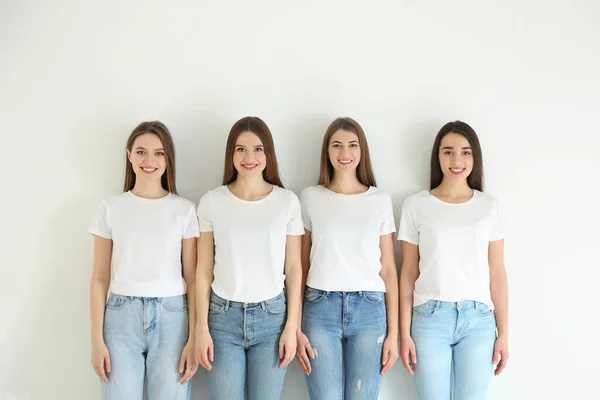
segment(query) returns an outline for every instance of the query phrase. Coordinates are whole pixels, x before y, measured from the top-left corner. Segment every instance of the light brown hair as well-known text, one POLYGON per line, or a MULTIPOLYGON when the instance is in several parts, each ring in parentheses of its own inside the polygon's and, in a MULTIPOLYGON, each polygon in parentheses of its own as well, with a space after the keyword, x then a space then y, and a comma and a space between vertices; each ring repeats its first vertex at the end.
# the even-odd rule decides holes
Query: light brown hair
MULTIPOLYGON (((175 173, 175 152, 173 139, 169 131, 165 125, 159 121, 141 122, 131 133, 127 142, 126 149, 131 153, 135 140, 140 136, 147 133, 156 135, 161 141, 165 152, 166 162, 166 168, 161 178, 161 184, 164 189, 170 192, 177 195, 175 173)), ((136 180, 136 175, 126 153, 126 165, 125 172, 124 193, 134 188, 136 180)))
POLYGON ((356 169, 356 174, 360 183, 366 186, 376 186, 376 182, 372 168, 367 140, 362 127, 354 120, 348 117, 338 118, 331 123, 327 129, 323 139, 322 146, 320 168, 320 172, 318 184, 327 187, 331 184, 334 173, 334 168, 330 161, 328 151, 331 139, 334 133, 340 130, 352 132, 357 135, 361 153, 361 157, 358 165, 356 169))
POLYGON ((238 136, 242 133, 249 132, 256 134, 261 141, 263 145, 266 158, 266 165, 263 171, 263 179, 267 182, 283 188, 278 169, 278 165, 272 135, 268 127, 263 120, 257 117, 252 117, 248 116, 241 119, 234 124, 231 129, 227 140, 224 164, 223 185, 227 185, 233 182, 237 179, 238 173, 233 163, 233 157, 238 136))

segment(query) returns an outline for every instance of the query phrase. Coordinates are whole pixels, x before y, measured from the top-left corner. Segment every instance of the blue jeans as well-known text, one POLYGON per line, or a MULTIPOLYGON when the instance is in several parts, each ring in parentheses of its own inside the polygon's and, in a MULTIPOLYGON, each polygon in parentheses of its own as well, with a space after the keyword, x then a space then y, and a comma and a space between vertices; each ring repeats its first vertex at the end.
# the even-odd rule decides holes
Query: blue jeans
POLYGON ((166 399, 185 400, 190 398, 191 381, 183 385, 180 382, 179 365, 182 353, 189 336, 187 302, 186 295, 158 298, 149 298, 133 297, 111 294, 106 305, 103 332, 105 342, 109 350, 112 370, 108 375, 108 384, 102 383, 102 400, 141 400, 146 382, 148 400, 162 400, 166 399))
POLYGON ((243 303, 225 300, 212 292, 210 301, 208 319, 209 330, 214 344, 214 362, 212 362, 212 370, 207 372, 211 400, 244 400, 244 388, 246 387, 249 400, 278 400, 282 389, 287 368, 279 368, 279 341, 287 320, 286 298, 284 292, 274 298, 257 303, 243 303))
POLYGON ((381 377, 383 344, 387 333, 386 307, 383 292, 328 292, 307 287, 304 300, 302 329, 308 338, 315 353, 315 359, 310 359, 312 371, 306 378, 309 393, 311 400, 354 400, 361 399, 372 400, 377 399, 381 383, 381 377))
POLYGON ((411 333, 416 348, 417 362, 414 366, 418 399, 423 400, 447 400, 451 398, 453 388, 454 400, 482 400, 486 397, 493 370, 493 352, 496 336, 496 324, 493 311, 487 306, 476 301, 444 302, 432 300, 413 309, 411 333), (454 376, 453 383, 451 376, 452 367, 454 367, 454 376))

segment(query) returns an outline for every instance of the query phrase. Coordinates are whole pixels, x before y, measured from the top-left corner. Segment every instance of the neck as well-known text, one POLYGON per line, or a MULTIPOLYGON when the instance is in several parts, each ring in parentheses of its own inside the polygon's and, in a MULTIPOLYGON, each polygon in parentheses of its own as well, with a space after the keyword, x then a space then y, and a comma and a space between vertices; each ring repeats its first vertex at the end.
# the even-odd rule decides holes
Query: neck
POLYGON ((160 180, 157 182, 156 180, 150 181, 140 179, 136 179, 136 182, 133 189, 131 191, 133 194, 139 197, 151 199, 156 199, 164 197, 169 192, 161 186, 160 180))
POLYGON ((470 197, 473 193, 473 189, 469 187, 466 180, 461 181, 457 182, 450 182, 444 178, 441 183, 438 187, 434 189, 436 195, 449 198, 457 198, 470 197))
POLYGON ((348 171, 341 173, 334 171, 334 176, 329 186, 328 184, 328 189, 341 194, 353 194, 362 193, 366 191, 368 187, 360 183, 356 175, 356 170, 348 171))
POLYGON ((252 200, 264 197, 273 190, 273 185, 265 181, 262 176, 259 176, 251 178, 246 178, 239 175, 236 180, 228 185, 229 189, 237 196, 245 200, 252 200))

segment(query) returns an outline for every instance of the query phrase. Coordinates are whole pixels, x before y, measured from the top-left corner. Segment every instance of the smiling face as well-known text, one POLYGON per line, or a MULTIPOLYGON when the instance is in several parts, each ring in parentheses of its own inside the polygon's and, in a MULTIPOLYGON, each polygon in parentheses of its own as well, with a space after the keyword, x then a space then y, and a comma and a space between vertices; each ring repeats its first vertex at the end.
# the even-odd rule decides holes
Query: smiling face
POLYGON ((264 145, 258 136, 254 133, 250 131, 245 131, 238 135, 235 145, 233 156, 233 164, 239 175, 248 178, 259 176, 262 176, 263 170, 265 169, 267 161, 265 152, 264 145))
POLYGON ((335 171, 338 172, 354 171, 357 167, 361 159, 361 150, 358 136, 353 132, 341 129, 338 129, 331 137, 328 148, 328 152, 329 160, 335 171))
POLYGON ((467 179, 473 170, 474 160, 472 147, 468 140, 464 135, 455 133, 448 133, 441 139, 439 150, 439 164, 445 180, 456 181, 463 181, 467 179))
POLYGON ((152 180, 156 180, 160 183, 161 176, 166 172, 167 160, 163 144, 157 135, 150 133, 145 133, 137 137, 134 142, 131 150, 127 150, 128 159, 136 176, 136 179, 152 180))

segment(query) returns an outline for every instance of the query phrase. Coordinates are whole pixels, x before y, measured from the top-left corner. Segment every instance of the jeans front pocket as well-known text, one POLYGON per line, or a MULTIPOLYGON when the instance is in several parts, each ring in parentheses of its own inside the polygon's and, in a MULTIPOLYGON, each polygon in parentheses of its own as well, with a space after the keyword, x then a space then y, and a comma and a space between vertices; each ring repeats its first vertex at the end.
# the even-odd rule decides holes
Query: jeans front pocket
POLYGON ((310 303, 314 304, 320 302, 325 296, 326 292, 321 290, 315 289, 307 286, 306 288, 304 297, 305 303, 310 303))
POLYGON ((164 297, 161 302, 163 307, 168 311, 173 312, 183 312, 188 310, 187 301, 187 296, 185 295, 178 296, 164 297))
POLYGON ((286 297, 283 293, 271 300, 267 300, 265 310, 270 314, 276 315, 285 313, 287 309, 286 297))
POLYGON ((375 304, 383 302, 385 298, 385 293, 383 292, 371 291, 364 291, 362 293, 365 300, 370 303, 375 303, 375 304))
POLYGON ((436 310, 436 301, 432 300, 431 300, 424 303, 413 308, 413 314, 424 316, 428 317, 434 314, 436 310))
POLYGON ((491 315, 494 313, 492 309, 490 307, 483 303, 477 302, 477 311, 479 315, 483 317, 491 315))
POLYGON ((112 310, 118 310, 123 308, 127 304, 132 300, 129 297, 125 296, 118 295, 113 293, 111 293, 108 299, 106 304, 106 308, 112 310))

